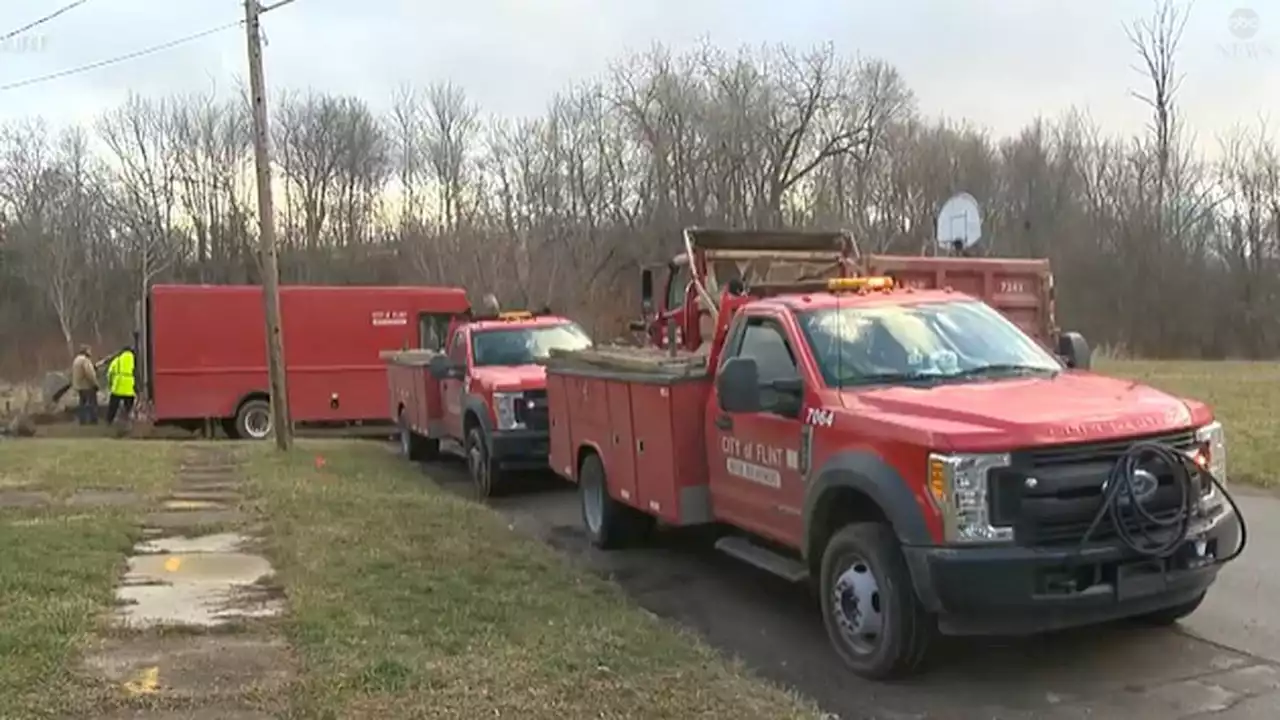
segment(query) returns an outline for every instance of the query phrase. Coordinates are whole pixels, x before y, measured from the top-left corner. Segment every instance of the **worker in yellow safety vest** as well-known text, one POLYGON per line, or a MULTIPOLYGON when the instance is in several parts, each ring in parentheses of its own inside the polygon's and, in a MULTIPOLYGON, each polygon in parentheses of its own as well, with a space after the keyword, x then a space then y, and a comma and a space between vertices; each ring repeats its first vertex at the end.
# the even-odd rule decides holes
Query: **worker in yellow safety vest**
POLYGON ((108 426, 113 425, 118 414, 126 426, 131 418, 136 396, 135 357, 132 346, 125 346, 110 363, 107 371, 109 391, 109 399, 106 420, 108 426))

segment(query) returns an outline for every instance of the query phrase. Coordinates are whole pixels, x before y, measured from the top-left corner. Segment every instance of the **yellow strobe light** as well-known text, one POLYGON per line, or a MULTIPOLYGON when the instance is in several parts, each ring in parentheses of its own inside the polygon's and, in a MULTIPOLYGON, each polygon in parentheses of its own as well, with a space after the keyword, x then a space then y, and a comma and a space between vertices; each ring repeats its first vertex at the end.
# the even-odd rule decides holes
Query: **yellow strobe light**
POLYGON ((843 292, 863 290, 891 290, 894 286, 893 278, 885 276, 874 276, 870 277, 842 278, 833 278, 828 280, 827 289, 831 292, 843 292))

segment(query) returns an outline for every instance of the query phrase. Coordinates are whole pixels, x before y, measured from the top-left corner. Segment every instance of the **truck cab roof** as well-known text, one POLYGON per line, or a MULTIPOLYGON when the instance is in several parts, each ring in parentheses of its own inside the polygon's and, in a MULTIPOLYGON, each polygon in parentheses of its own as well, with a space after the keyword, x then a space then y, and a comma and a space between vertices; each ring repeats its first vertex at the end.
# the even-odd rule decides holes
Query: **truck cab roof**
POLYGON ((498 317, 479 318, 472 321, 468 326, 474 331, 498 330, 507 329, 544 327, 572 322, 564 317, 553 315, 536 315, 528 313, 504 313, 498 317))
POLYGON ((841 308, 872 307, 890 305, 910 305, 939 302, 960 302, 977 300, 970 295, 952 290, 917 290, 909 288, 886 291, 875 291, 863 293, 853 292, 824 292, 788 294, 760 299, 759 303, 780 305, 796 312, 841 308))

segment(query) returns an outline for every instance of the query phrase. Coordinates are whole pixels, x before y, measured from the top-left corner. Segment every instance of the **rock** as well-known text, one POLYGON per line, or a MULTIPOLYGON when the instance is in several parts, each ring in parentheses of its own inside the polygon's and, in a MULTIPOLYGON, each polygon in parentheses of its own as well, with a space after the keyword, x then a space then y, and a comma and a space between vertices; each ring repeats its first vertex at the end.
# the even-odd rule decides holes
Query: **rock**
POLYGON ((67 373, 63 372, 49 372, 45 376, 41 384, 42 399, 46 406, 54 405, 66 395, 58 395, 59 391, 68 386, 70 381, 67 373))
POLYGON ((20 413, 9 422, 5 429, 7 434, 16 437, 34 437, 36 434, 36 427, 30 416, 24 413, 20 413))

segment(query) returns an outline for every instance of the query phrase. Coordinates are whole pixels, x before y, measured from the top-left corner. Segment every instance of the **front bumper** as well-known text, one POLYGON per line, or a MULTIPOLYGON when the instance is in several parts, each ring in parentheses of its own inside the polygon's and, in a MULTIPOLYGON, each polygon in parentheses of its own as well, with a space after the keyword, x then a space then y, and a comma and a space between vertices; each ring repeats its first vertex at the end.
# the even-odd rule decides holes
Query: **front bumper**
POLYGON ((509 430, 507 431, 494 431, 490 437, 491 460, 497 462, 500 468, 517 470, 526 469, 534 470, 548 467, 549 441, 549 432, 545 430, 509 430))
POLYGON ((1110 543, 1088 546, 1082 551, 1073 546, 1055 548, 999 547, 965 548, 943 547, 903 547, 917 594, 927 609, 937 614, 942 632, 954 635, 1016 635, 1037 633, 1137 616, 1193 601, 1213 583, 1221 566, 1199 563, 1195 559, 1196 540, 1203 540, 1213 557, 1223 557, 1236 550, 1240 535, 1240 520, 1229 508, 1211 526, 1190 537, 1173 557, 1164 561, 1148 561, 1125 547, 1110 543))

